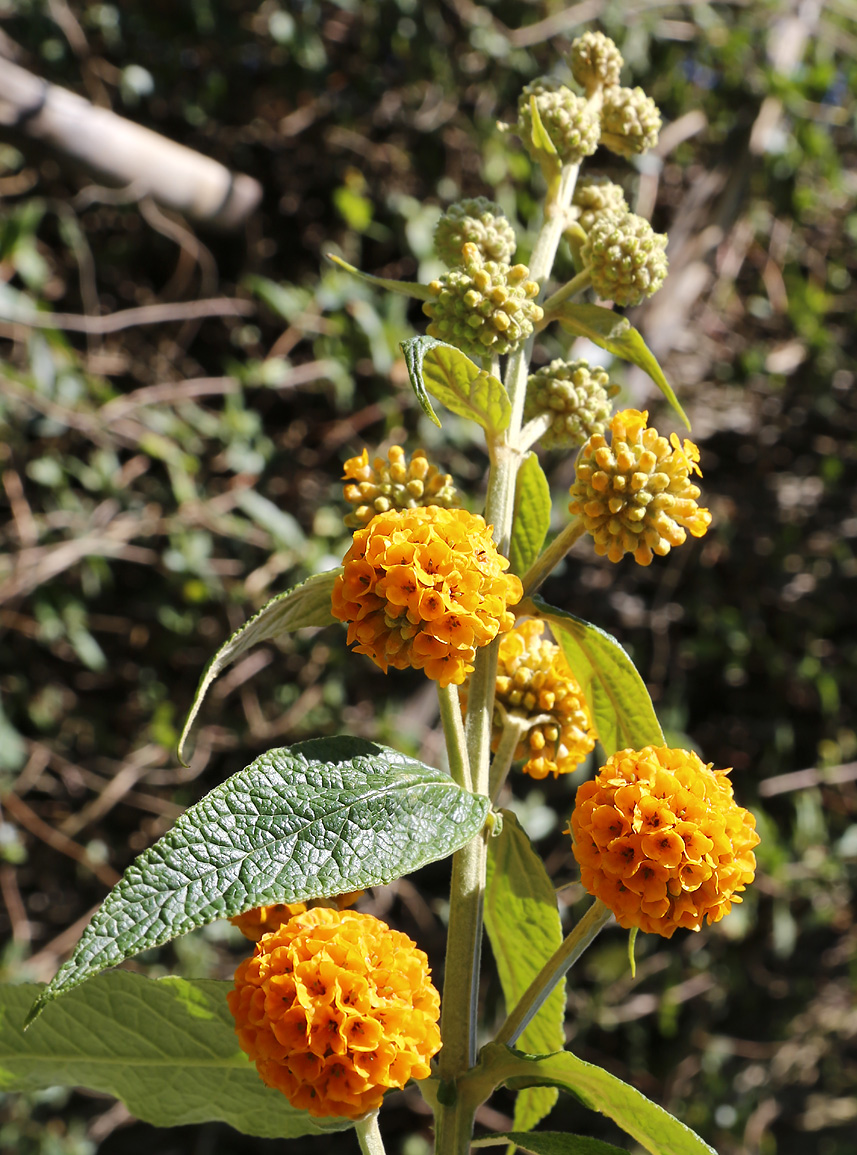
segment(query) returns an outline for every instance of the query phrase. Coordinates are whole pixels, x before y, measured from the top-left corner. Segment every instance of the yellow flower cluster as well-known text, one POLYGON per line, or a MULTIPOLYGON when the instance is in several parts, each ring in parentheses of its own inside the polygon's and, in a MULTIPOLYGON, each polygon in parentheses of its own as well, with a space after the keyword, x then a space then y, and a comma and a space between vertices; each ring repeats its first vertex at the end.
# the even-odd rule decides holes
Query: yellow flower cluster
POLYGON ((276 931, 293 917, 313 907, 322 906, 343 910, 353 905, 364 894, 364 890, 357 890, 329 899, 319 899, 296 903, 278 903, 252 909, 229 919, 230 923, 238 928, 246 939, 257 942, 266 934, 276 931))
POLYGON ((560 647, 544 637, 545 622, 539 619, 528 619, 520 622, 501 641, 499 650, 492 746, 496 751, 502 734, 504 715, 512 715, 531 723, 514 753, 515 759, 527 759, 522 770, 535 779, 573 772, 595 746, 595 732, 583 694, 569 667, 560 647))
POLYGON ((574 856, 580 865, 582 886, 612 910, 620 926, 671 937, 678 927, 699 931, 704 919, 713 924, 727 914, 756 873, 753 849, 759 842, 753 815, 735 802, 728 773, 703 764, 695 753, 677 749, 647 747, 639 751, 629 749, 613 754, 596 778, 579 786, 570 825, 574 856))
POLYGON ((360 456, 351 458, 345 462, 343 479, 352 483, 344 486, 344 497, 355 509, 345 517, 345 524, 352 529, 364 526, 377 514, 396 509, 435 506, 451 507, 458 505, 458 496, 451 475, 440 473, 438 467, 430 463, 424 450, 416 449, 409 464, 402 446, 392 445, 387 453, 388 461, 378 456, 370 466, 368 452, 365 448, 360 456))
POLYGON ((510 562, 499 554, 484 519, 465 510, 421 507, 379 514, 363 529, 356 532, 332 592, 332 614, 348 624, 348 641, 386 672, 388 667, 421 669, 440 685, 461 684, 471 669, 476 650, 513 626, 514 618, 508 608, 523 596, 520 579, 505 572, 510 562))
POLYGON ((284 926, 260 939, 253 956, 239 964, 228 999, 241 1049, 254 1061, 263 1082, 283 1093, 292 1105, 317 1117, 343 1116, 354 1120, 379 1107, 386 1090, 430 1075, 429 1061, 442 1045, 438 1028, 439 996, 431 981, 426 955, 406 936, 369 915, 316 908, 294 917, 284 926))
POLYGON ((648 412, 629 409, 616 413, 611 420, 612 445, 599 433, 592 435, 582 448, 576 466, 576 482, 572 485, 570 511, 579 517, 594 540, 596 553, 616 563, 629 551, 640 565, 650 565, 653 554, 663 556, 686 540, 686 529, 695 537, 703 536, 711 523, 711 512, 696 505, 701 490, 689 479, 694 472, 700 476, 698 447, 686 438, 682 445, 674 432, 668 440, 647 424, 648 412))

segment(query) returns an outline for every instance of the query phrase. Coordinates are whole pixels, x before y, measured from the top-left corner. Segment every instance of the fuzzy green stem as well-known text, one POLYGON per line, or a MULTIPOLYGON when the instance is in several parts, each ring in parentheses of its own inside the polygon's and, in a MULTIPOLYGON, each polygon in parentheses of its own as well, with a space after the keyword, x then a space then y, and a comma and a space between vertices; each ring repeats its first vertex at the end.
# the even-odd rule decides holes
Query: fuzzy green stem
POLYGON ((585 532, 585 526, 581 520, 573 520, 559 533, 537 559, 522 579, 524 589, 523 598, 532 596, 557 565, 585 532))
POLYGON ((378 1111, 376 1110, 355 1123, 355 1129, 362 1155, 385 1155, 385 1150, 378 1124, 378 1111))
POLYGON ((589 287, 591 283, 591 273, 590 269, 584 269, 559 289, 546 300, 543 305, 545 316, 542 323, 542 327, 552 319, 552 315, 561 304, 575 294, 589 287))
POLYGON ((458 786, 471 792, 473 788, 458 689, 455 684, 445 687, 438 686, 438 698, 451 776, 458 786))
POLYGON ((594 899, 593 904, 535 978, 498 1032, 495 1041, 512 1047, 558 983, 610 919, 612 912, 598 899, 594 899))
POLYGON ((507 714, 504 723, 499 743, 491 765, 490 780, 490 796, 494 805, 514 760, 515 751, 529 725, 527 721, 512 714, 507 714))

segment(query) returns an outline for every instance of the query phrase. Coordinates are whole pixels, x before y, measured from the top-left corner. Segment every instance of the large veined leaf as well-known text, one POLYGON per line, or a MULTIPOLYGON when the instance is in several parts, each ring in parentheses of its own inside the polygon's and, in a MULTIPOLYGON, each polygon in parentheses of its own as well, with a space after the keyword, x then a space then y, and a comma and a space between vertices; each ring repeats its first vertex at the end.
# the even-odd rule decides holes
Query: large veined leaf
POLYGON ((519 1150, 530 1155, 628 1155, 626 1150, 597 1139, 560 1132, 539 1132, 531 1133, 515 1131, 498 1133, 472 1143, 473 1149, 482 1149, 509 1143, 516 1145, 519 1150))
POLYGON ((562 648, 571 669, 580 684, 594 719, 599 740, 608 756, 622 749, 664 745, 664 737, 648 692, 630 657, 614 637, 594 625, 549 605, 535 596, 533 602, 539 615, 548 621, 562 648))
POLYGON ((84 932, 71 958, 65 962, 33 1008, 33 1016, 49 1001, 107 967, 206 924, 266 904, 333 895, 388 882, 457 850, 481 829, 490 800, 464 791, 447 775, 398 752, 361 739, 342 737, 314 740, 267 752, 188 809, 165 836, 136 859, 103 903, 84 932))
POLYGON ((496 377, 482 369, 457 348, 432 337, 422 336, 401 343, 412 384, 423 409, 436 423, 440 424, 426 395, 427 391, 458 415, 474 421, 491 434, 499 433, 507 428, 511 415, 511 402, 503 385, 496 377))
POLYGON ((510 555, 511 571, 521 577, 529 569, 540 553, 550 527, 551 509, 551 498, 549 484, 536 454, 531 452, 524 459, 517 473, 513 525, 510 544, 510 555))
POLYGON ((25 1034, 24 1023, 28 1008, 43 989, 42 984, 0 985, 0 1092, 39 1090, 51 1086, 80 1086, 119 1097, 135 1117, 157 1126, 164 1127, 220 1120, 247 1134, 271 1138, 289 1138, 344 1129, 352 1125, 347 1119, 316 1120, 291 1106, 282 1094, 266 1086, 239 1047, 225 996, 231 983, 167 978, 153 980, 121 970, 99 976, 50 1008, 25 1034))
POLYGON ((575 304, 565 301, 551 318, 559 320, 563 328, 577 336, 584 336, 611 353, 636 365, 644 371, 659 388, 683 423, 690 429, 690 422, 654 355, 646 344, 642 336, 625 317, 603 307, 585 303, 575 304))
MULTIPOLYGON (((512 1090, 541 1085, 553 1086, 572 1094, 586 1106, 609 1117, 651 1155, 716 1155, 713 1149, 689 1128, 634 1088, 601 1068, 585 1062, 567 1051, 541 1056, 530 1056, 493 1042, 482 1049, 477 1067, 461 1081, 473 1080, 473 1094, 482 1097, 488 1087, 507 1086, 512 1090)), ((469 1095, 470 1091, 462 1087, 462 1094, 469 1095)))
MULTIPOLYGON (((502 832, 488 842, 488 871, 484 910, 485 921, 508 1013, 512 1010, 546 962, 561 945, 563 937, 555 890, 540 858, 513 813, 504 811, 502 832)), ((533 1054, 559 1051, 564 1046, 565 982, 560 982, 553 991, 520 1037, 520 1049, 533 1054)), ((558 1094, 553 1088, 533 1088, 520 1092, 516 1099, 514 1119, 516 1129, 529 1130, 548 1114, 558 1094)))
POLYGON ((182 760, 187 739, 209 688, 224 669, 256 644, 277 639, 290 632, 307 627, 323 627, 337 622, 331 612, 331 593, 339 568, 312 576, 300 585, 273 598, 221 646, 205 670, 199 684, 178 744, 178 757, 182 760))
POLYGON ((336 255, 328 252, 327 258, 340 268, 368 284, 402 295, 422 300, 428 300, 431 296, 428 287, 417 282, 408 282, 379 277, 363 272, 336 255))

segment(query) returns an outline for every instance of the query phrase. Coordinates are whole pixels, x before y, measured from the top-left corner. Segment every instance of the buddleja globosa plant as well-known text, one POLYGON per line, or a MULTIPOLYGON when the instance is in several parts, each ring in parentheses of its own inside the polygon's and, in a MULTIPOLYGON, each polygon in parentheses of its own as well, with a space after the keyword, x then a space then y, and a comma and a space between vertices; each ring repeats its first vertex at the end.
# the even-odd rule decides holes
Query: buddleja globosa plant
POLYGON ((342 736, 269 751, 190 808, 168 834, 136 860, 91 921, 72 956, 45 989, 12 988, 5 997, 3 1088, 82 1083, 123 1097, 131 1111, 160 1125, 218 1118, 256 1135, 291 1137, 354 1126, 364 1152, 383 1151, 377 1117, 385 1092, 414 1080, 433 1112, 439 1155, 462 1155, 471 1148, 475 1110, 501 1085, 517 1092, 514 1132, 479 1142, 512 1142, 529 1151, 581 1151, 578 1137, 532 1132, 562 1089, 611 1117, 644 1149, 664 1155, 710 1151, 701 1139, 631 1087, 564 1049, 564 975, 606 923, 667 937, 720 920, 754 876, 755 820, 735 802, 727 771, 708 766, 692 751, 668 748, 642 680, 619 643, 598 627, 544 603, 537 593, 546 576, 585 533, 598 554, 647 566, 708 529, 711 515, 698 504, 699 452, 690 440, 661 436, 638 410, 612 411, 615 389, 606 370, 582 360, 556 360, 530 374, 530 357, 539 333, 553 324, 645 369, 684 420, 685 416, 639 332, 611 308, 579 299, 590 289, 602 302, 631 307, 658 290, 667 272, 666 239, 629 210, 620 187, 579 169, 599 145, 628 158, 655 144, 661 117, 649 96, 619 85, 622 60, 612 40, 590 32, 573 43, 569 65, 579 91, 543 77, 524 89, 513 129, 544 173, 547 197, 529 267, 513 262, 516 233, 498 206, 480 197, 452 206, 437 224, 437 251, 449 270, 429 285, 380 282, 422 300, 429 330, 402 346, 413 387, 426 415, 440 425, 432 399, 480 428, 491 461, 482 516, 422 451, 393 446, 385 458, 364 453, 345 462, 346 523, 355 533, 342 565, 274 599, 218 652, 203 678, 181 745, 216 674, 256 643, 304 627, 345 623, 347 643, 387 673, 414 667, 437 685, 450 769, 437 769, 371 742, 342 736), (579 789, 567 829, 592 907, 564 939, 552 881, 514 816, 493 809, 511 767, 537 779, 575 771, 598 739, 606 761, 579 789), (452 855, 449 929, 442 998, 432 984, 425 955, 411 939, 352 907, 362 891, 452 855), (231 918, 256 945, 228 985, 112 972, 86 981, 137 953, 221 918, 231 918), (567 524, 546 548, 552 498, 533 446, 538 443, 577 454, 567 524), (493 1039, 476 1051, 482 927, 493 946, 508 1013, 493 1039), (577 271, 564 286, 550 284, 554 257, 565 236, 577 271))

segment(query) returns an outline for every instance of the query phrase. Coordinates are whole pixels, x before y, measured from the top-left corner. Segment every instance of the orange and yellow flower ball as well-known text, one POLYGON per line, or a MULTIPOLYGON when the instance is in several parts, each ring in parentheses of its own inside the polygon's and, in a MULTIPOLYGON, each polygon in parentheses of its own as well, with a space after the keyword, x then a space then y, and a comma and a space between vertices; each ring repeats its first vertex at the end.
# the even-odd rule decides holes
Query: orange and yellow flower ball
POLYGON ((460 509, 422 507, 378 513, 363 530, 357 530, 332 593, 332 615, 348 624, 348 642, 386 672, 388 667, 421 669, 442 686, 461 683, 471 670, 475 650, 512 628, 515 618, 508 608, 520 600, 523 591, 519 578, 506 572, 510 562, 497 552, 490 528, 481 517, 460 509))
POLYGON ((571 489, 570 511, 579 517, 594 540, 596 553, 616 563, 630 551, 639 565, 650 565, 654 554, 664 556, 686 540, 688 530, 694 537, 703 537, 712 521, 710 511, 697 505, 701 489, 690 480, 694 473, 700 476, 698 447, 686 438, 682 444, 674 432, 669 440, 647 425, 648 412, 629 409, 616 413, 611 420, 612 443, 596 432, 582 447, 576 466, 576 480, 571 489))
POLYGON ((339 1116, 356 1119, 379 1107, 386 1089, 404 1087, 408 1080, 429 1077, 431 1057, 440 1049, 439 994, 431 982, 426 955, 408 937, 369 915, 318 907, 297 915, 277 930, 262 937, 252 957, 240 963, 228 998, 241 1048, 253 1060, 264 1083, 282 1092, 293 1106, 317 1117, 339 1116))
POLYGON ((356 890, 333 898, 312 900, 308 902, 288 903, 277 903, 251 909, 229 919, 230 923, 238 928, 244 937, 257 943, 264 935, 277 930, 296 915, 316 906, 326 906, 342 910, 352 906, 364 894, 364 890, 356 890))
POLYGON ((726 915, 755 875, 754 847, 759 843, 753 815, 735 802, 728 772, 705 765, 693 751, 650 746, 638 751, 627 749, 613 755, 594 779, 579 786, 570 825, 574 856, 580 865, 582 886, 612 910, 620 926, 671 937, 677 928, 699 930, 705 918, 710 925, 726 915))

